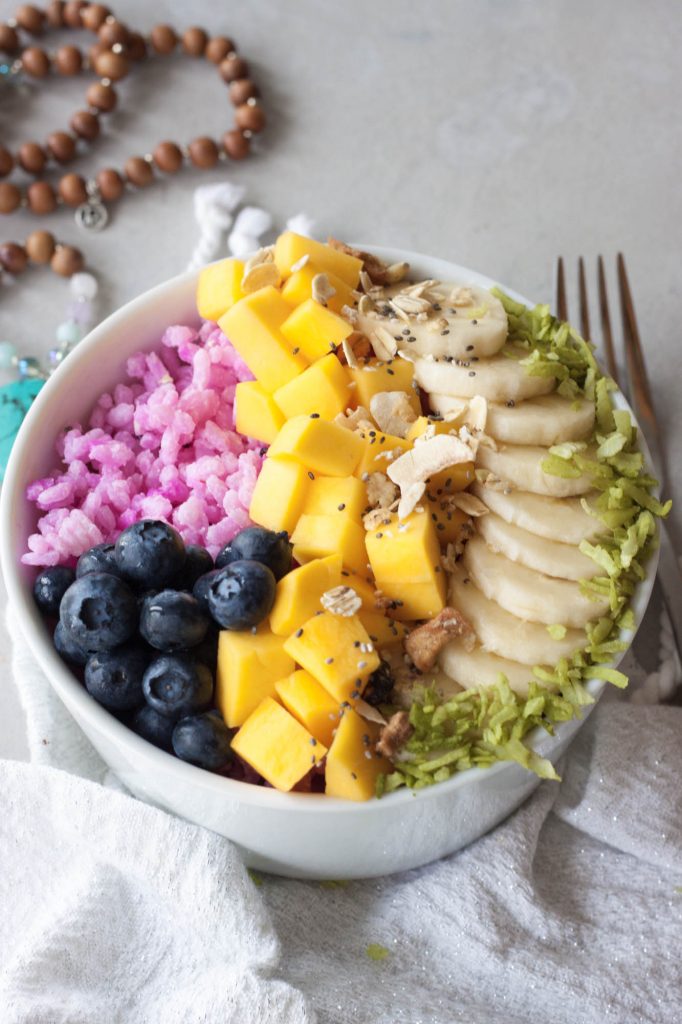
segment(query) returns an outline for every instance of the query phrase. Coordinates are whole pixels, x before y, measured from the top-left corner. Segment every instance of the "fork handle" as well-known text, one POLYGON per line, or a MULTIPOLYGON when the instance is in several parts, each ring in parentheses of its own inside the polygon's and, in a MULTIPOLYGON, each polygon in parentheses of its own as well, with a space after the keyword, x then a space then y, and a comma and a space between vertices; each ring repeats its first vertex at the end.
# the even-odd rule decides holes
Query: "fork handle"
POLYGON ((664 602, 672 627, 676 646, 678 653, 682 658, 682 575, 667 526, 663 521, 659 521, 659 537, 660 557, 658 569, 658 579, 660 583, 664 602))

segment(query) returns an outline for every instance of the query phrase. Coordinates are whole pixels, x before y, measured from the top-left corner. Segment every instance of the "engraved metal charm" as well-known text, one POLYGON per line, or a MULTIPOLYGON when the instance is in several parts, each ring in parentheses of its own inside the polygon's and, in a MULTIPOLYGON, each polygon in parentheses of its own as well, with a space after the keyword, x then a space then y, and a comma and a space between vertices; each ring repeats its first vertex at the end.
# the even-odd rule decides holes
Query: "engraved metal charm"
POLYGON ((91 199, 77 207, 75 214, 75 220, 78 227, 85 230, 98 232, 105 228, 109 219, 109 215, 106 206, 102 203, 96 200, 91 199))

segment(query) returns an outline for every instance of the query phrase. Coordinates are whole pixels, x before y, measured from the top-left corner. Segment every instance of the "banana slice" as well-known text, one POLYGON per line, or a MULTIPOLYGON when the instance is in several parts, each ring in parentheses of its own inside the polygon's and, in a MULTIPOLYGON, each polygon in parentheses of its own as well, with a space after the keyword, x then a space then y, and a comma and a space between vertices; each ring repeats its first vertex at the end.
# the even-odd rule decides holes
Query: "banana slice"
MULTIPOLYGON (((506 677, 512 690, 523 696, 527 695, 530 681, 535 680, 530 666, 487 652, 478 646, 469 651, 459 639, 448 644, 441 653, 439 659, 442 670, 464 689, 475 689, 495 685, 501 673, 506 677)), ((548 688, 554 688, 551 684, 543 683, 548 688)))
POLYGON ((556 382, 553 378, 530 376, 519 362, 521 356, 516 349, 509 349, 511 356, 499 354, 479 362, 472 362, 470 358, 462 359, 459 364, 441 359, 418 357, 415 361, 415 378, 420 386, 428 392, 460 398, 469 398, 480 395, 492 402, 521 401, 535 396, 547 394, 554 390, 556 382))
POLYGON ((399 350, 404 350, 412 356, 424 356, 466 358, 473 356, 485 358, 496 354, 505 345, 508 329, 507 315, 500 301, 487 290, 477 286, 438 282, 427 287, 415 297, 420 301, 411 304, 409 293, 416 286, 404 283, 384 288, 382 295, 374 300, 373 304, 363 303, 358 313, 357 329, 370 338, 379 326, 389 331, 396 340, 399 350), (405 306, 403 319, 392 304, 405 306), (427 315, 422 321, 416 318, 420 304, 424 307, 420 315, 427 315), (414 312, 410 312, 410 305, 414 305, 414 312), (456 296, 456 306, 451 299, 456 296), (462 305, 462 295, 466 301, 462 305))
POLYGON ((529 666, 540 665, 554 665, 563 657, 568 657, 586 645, 586 637, 582 630, 568 629, 563 639, 559 640, 552 637, 544 625, 519 619, 485 596, 461 567, 451 577, 450 599, 452 603, 471 623, 483 650, 529 666))
POLYGON ((492 513, 476 518, 477 531, 491 549, 502 554, 507 558, 537 572, 560 579, 577 581, 594 577, 601 571, 596 563, 571 544, 547 539, 507 522, 496 514, 492 513))
MULTIPOLYGON (((592 488, 592 481, 588 475, 582 475, 577 478, 566 478, 547 474, 541 469, 541 464, 548 456, 548 448, 535 446, 507 445, 496 451, 482 444, 477 451, 477 466, 486 469, 502 480, 511 483, 515 489, 555 497, 567 497, 585 494, 592 488)), ((585 453, 587 457, 591 455, 589 448, 585 453)))
MULTIPOLYGON (((498 441, 509 444, 550 446, 561 442, 583 440, 591 434, 595 416, 594 403, 586 400, 574 402, 556 393, 525 400, 512 406, 495 403, 488 403, 486 426, 486 433, 498 441)), ((464 401, 445 395, 433 394, 429 396, 430 407, 440 415, 460 412, 464 405, 464 401)))
POLYGON ((605 527, 601 522, 584 511, 579 498, 558 499, 519 491, 506 493, 481 484, 474 484, 471 491, 487 505, 489 509, 507 522, 535 535, 570 545, 579 545, 583 539, 592 541, 604 533, 605 527))
POLYGON ((487 597, 518 618, 527 621, 549 625, 558 624, 578 628, 609 611, 609 599, 591 600, 581 593, 579 583, 569 580, 552 578, 511 560, 492 550, 481 536, 474 536, 467 543, 463 558, 463 565, 480 591, 487 597))

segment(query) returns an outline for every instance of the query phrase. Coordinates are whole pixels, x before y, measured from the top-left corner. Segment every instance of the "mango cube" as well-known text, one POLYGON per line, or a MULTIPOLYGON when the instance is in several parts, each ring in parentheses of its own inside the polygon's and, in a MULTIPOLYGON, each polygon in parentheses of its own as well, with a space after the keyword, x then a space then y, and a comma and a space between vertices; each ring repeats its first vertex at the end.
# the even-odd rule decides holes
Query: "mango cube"
POLYGON ((285 423, 270 449, 270 456, 287 457, 306 467, 310 471, 328 476, 347 476, 353 474, 363 454, 365 444, 360 436, 332 422, 307 416, 297 416, 285 423))
POLYGON ((433 475, 427 482, 427 494, 437 497, 441 494, 453 493, 464 490, 475 480, 475 468, 473 460, 454 465, 433 475))
POLYGON ((309 361, 300 353, 293 351, 294 346, 282 333, 280 329, 292 310, 275 287, 267 286, 244 297, 229 309, 219 320, 219 325, 254 375, 266 390, 272 392, 290 381, 304 370, 309 361))
POLYGON ((235 393, 235 424, 237 431, 247 436, 269 444, 273 441, 285 420, 283 413, 270 394, 256 380, 237 383, 235 393))
POLYGON ((364 446, 362 457, 356 469, 356 474, 359 478, 377 471, 385 474, 392 461, 412 448, 412 443, 395 435, 386 434, 378 430, 356 435, 361 439, 364 446))
POLYGON ((352 324, 314 300, 310 298, 295 308, 281 325, 281 331, 293 347, 300 350, 308 360, 312 362, 335 350, 353 331, 352 324))
POLYGON ((359 522, 367 506, 366 486, 355 476, 341 477, 328 477, 318 476, 310 484, 303 510, 305 514, 316 515, 331 515, 344 514, 359 522))
POLYGON ((338 724, 340 713, 338 704, 325 689, 307 671, 299 670, 288 677, 278 682, 275 687, 277 695, 284 706, 308 731, 316 739, 326 747, 331 744, 334 730, 338 724))
POLYGON ((251 501, 249 515, 253 522, 276 532, 283 530, 291 533, 296 525, 302 510, 310 480, 304 466, 290 459, 269 456, 264 462, 256 482, 251 501))
POLYGON ((363 608, 370 610, 375 610, 376 606, 375 584, 366 567, 364 571, 359 574, 343 569, 341 573, 342 579, 342 584, 354 589, 363 602, 363 608))
POLYGON ((348 284, 353 290, 357 286, 362 266, 362 260, 337 250, 326 244, 287 230, 279 236, 275 245, 275 263, 281 275, 287 278, 292 272, 292 267, 306 255, 323 272, 335 274, 348 284))
POLYGON ((291 536, 294 557, 298 562, 303 563, 335 553, 339 553, 344 565, 358 572, 366 571, 367 557, 365 543, 365 530, 361 525, 342 512, 335 515, 301 515, 291 536))
POLYGON ((294 660, 320 682, 338 703, 346 702, 360 695, 370 675, 378 668, 380 660, 370 641, 367 633, 357 616, 345 617, 323 612, 312 617, 285 642, 284 649, 294 660))
POLYGON ((367 801, 376 795, 376 786, 379 775, 391 773, 392 769, 390 762, 376 752, 375 747, 381 728, 378 724, 365 720, 355 711, 346 709, 338 726, 332 743, 328 751, 325 769, 326 795, 347 800, 367 801))
POLYGON ((436 499, 426 501, 426 506, 436 527, 437 535, 440 544, 444 545, 455 542, 459 539, 461 526, 470 518, 462 510, 455 508, 449 509, 445 501, 436 499))
POLYGON ((292 571, 278 581, 275 600, 270 616, 270 626, 274 633, 287 637, 321 609, 320 598, 325 592, 338 586, 343 582, 341 576, 342 561, 340 554, 333 554, 323 558, 315 559, 292 571))
POLYGON ((314 764, 323 759, 327 748, 318 741, 284 708, 269 696, 261 703, 244 723, 232 741, 232 749, 273 786, 280 791, 288 792, 310 771, 314 764))
MULTIPOLYGON (((298 306, 312 297, 312 283, 315 276, 322 272, 319 267, 309 260, 302 268, 294 272, 286 281, 282 288, 282 297, 293 306, 298 306)), ((326 275, 331 286, 335 289, 335 293, 326 300, 327 307, 336 313, 340 313, 343 306, 353 307, 356 301, 351 287, 341 278, 329 271, 325 271, 326 275)))
POLYGON ((408 631, 403 624, 392 619, 378 611, 370 611, 363 608, 358 612, 358 617, 366 630, 372 642, 380 647, 385 647, 401 643, 408 631))
POLYGON ((391 613, 397 620, 429 619, 435 616, 445 605, 446 579, 440 564, 440 551, 435 524, 427 511, 419 512, 415 511, 400 524, 395 513, 390 513, 391 523, 369 531, 366 535, 367 552, 377 586, 386 598, 399 603, 391 613))
POLYGON ((272 633, 268 627, 260 626, 257 633, 233 631, 220 631, 219 638, 215 698, 216 704, 229 728, 241 725, 261 702, 265 698, 275 693, 275 682, 294 671, 294 662, 284 649, 284 639, 272 633))
POLYGON ((406 435, 407 439, 413 441, 418 437, 424 434, 429 427, 432 427, 436 435, 447 434, 452 433, 457 435, 457 429, 452 422, 448 422, 427 416, 421 415, 412 423, 406 435))
POLYGON ((236 259, 224 259, 219 262, 208 265, 200 273, 198 281, 196 299, 198 312, 201 317, 208 320, 218 321, 243 295, 241 284, 244 272, 244 263, 236 259))
POLYGON ((349 406, 349 380, 347 372, 336 356, 332 353, 320 359, 307 368, 297 377, 273 393, 273 400, 287 419, 299 415, 315 413, 323 419, 332 420, 349 406))
POLYGON ((351 376, 356 385, 354 389, 353 405, 362 405, 369 410, 372 397, 377 393, 389 391, 402 391, 406 393, 411 406, 418 416, 421 412, 421 405, 418 392, 413 388, 414 368, 412 363, 402 358, 397 358, 386 362, 372 360, 350 370, 351 376))

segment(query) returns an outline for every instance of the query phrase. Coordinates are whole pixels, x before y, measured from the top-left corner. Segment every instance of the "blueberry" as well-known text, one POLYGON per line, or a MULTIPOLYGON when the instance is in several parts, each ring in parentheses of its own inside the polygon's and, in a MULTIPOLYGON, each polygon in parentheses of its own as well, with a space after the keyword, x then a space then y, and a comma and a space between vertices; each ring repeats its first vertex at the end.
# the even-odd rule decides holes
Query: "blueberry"
POLYGON ((91 655, 85 667, 85 686, 89 693, 103 706, 114 711, 122 711, 133 710, 144 703, 142 680, 149 661, 149 652, 138 645, 110 651, 103 651, 91 655))
POLYGON ((387 662, 382 660, 379 666, 370 676, 365 690, 363 694, 363 699, 368 703, 374 706, 390 702, 391 695, 395 681, 390 666, 387 662))
POLYGON ((193 596, 183 591, 177 591, 168 589, 145 598, 141 606, 139 630, 144 639, 156 649, 166 652, 185 650, 194 647, 203 640, 210 623, 210 618, 193 596))
POLYGON ((209 586, 213 578, 218 574, 219 570, 213 569, 200 577, 195 583, 192 590, 193 595, 206 612, 210 612, 208 601, 208 592, 209 586))
POLYGON ((174 578, 173 585, 174 589, 192 592, 193 587, 199 578, 214 569, 213 559, 206 549, 197 545, 187 545, 186 550, 186 558, 184 566, 178 577, 174 578))
POLYGON ((114 544, 99 544, 84 552, 79 558, 76 567, 76 577, 79 578, 88 573, 95 571, 103 571, 116 576, 123 577, 116 563, 114 544))
POLYGON ((220 715, 214 711, 183 718, 175 725, 172 736, 173 750, 178 758, 209 770, 217 770, 229 764, 232 758, 230 742, 230 734, 220 715))
POLYGON ((182 571, 186 557, 184 543, 179 533, 171 526, 160 520, 142 520, 125 529, 119 536, 115 545, 116 564, 125 577, 140 586, 161 588, 166 586, 182 571))
POLYGON ((59 655, 65 660, 74 664, 84 666, 91 655, 75 643, 64 628, 61 622, 58 622, 53 635, 53 644, 59 655))
POLYGON ((277 533, 260 527, 248 527, 239 532, 233 540, 220 551, 215 563, 218 569, 239 560, 247 560, 259 562, 269 567, 277 580, 291 571, 292 548, 286 532, 277 533))
POLYGON ((202 642, 192 649, 190 653, 195 659, 210 668, 214 675, 216 670, 219 636, 219 630, 212 622, 202 642))
POLYGON ((160 714, 151 707, 145 704, 136 711, 131 723, 132 729, 139 735, 161 749, 172 752, 172 736, 175 723, 173 719, 160 714))
POLYGON ((62 598, 67 590, 74 581, 75 575, 73 570, 65 566, 53 566, 40 571, 34 583, 33 593, 36 603, 43 614, 51 616, 57 616, 62 598))
POLYGON ((143 682, 143 690, 146 701, 158 713, 174 719, 203 710, 210 702, 213 692, 213 676, 208 668, 187 655, 164 655, 153 660, 145 672, 143 682))
POLYGON ((233 562, 217 572, 208 585, 208 603, 211 614, 217 623, 224 628, 234 630, 245 630, 257 625, 267 617, 274 603, 276 587, 276 580, 271 570, 267 566, 255 561, 243 560, 233 562))
POLYGON ((60 620, 71 641, 83 649, 92 652, 112 649, 125 643, 136 633, 138 624, 138 611, 136 597, 126 583, 117 577, 104 572, 92 572, 76 580, 67 590, 62 600, 60 610, 60 620))

